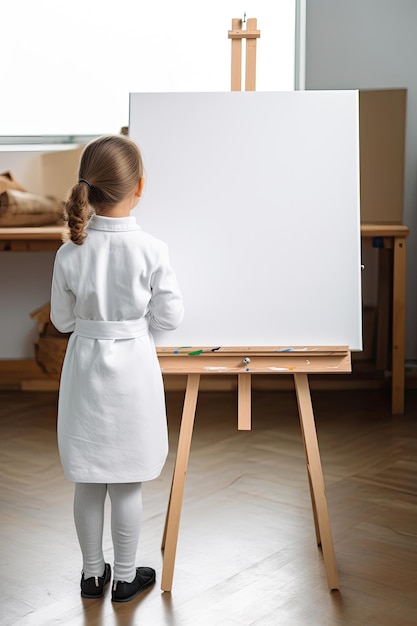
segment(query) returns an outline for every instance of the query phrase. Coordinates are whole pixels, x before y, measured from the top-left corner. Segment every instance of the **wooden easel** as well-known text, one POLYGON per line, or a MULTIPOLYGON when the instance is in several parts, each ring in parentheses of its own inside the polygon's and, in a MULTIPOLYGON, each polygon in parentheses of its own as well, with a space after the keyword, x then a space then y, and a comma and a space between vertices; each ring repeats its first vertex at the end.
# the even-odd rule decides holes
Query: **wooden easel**
MULTIPOLYGON (((162 542, 164 554, 161 587, 163 591, 171 591, 184 489, 189 457, 201 375, 237 374, 238 382, 238 430, 251 430, 251 376, 258 374, 292 374, 294 378, 302 436, 304 446, 317 543, 322 549, 329 590, 339 589, 339 583, 322 470, 308 380, 308 374, 321 373, 346 373, 351 371, 351 359, 348 347, 231 347, 214 349, 209 347, 186 349, 158 348, 158 357, 163 374, 187 374, 187 382, 179 436, 178 446, 162 542)), ((233 19, 229 36, 232 40, 232 90, 240 90, 241 74, 241 46, 243 37, 247 39, 246 64, 246 90, 255 90, 256 39, 260 36, 256 19, 247 19, 247 30, 242 30, 242 20, 233 19)))
POLYGON ((350 353, 347 347, 285 348, 275 347, 253 348, 229 347, 214 351, 210 348, 192 349, 197 355, 189 357, 189 349, 183 351, 170 348, 159 348, 157 352, 163 374, 187 374, 187 382, 176 458, 162 543, 164 554, 161 587, 164 591, 171 591, 185 481, 187 470, 201 375, 237 374, 238 380, 238 430, 251 430, 251 376, 258 374, 292 374, 294 378, 302 436, 304 446, 317 543, 322 549, 328 584, 331 590, 339 588, 339 583, 316 431, 307 374, 324 373, 347 373, 351 371, 350 353))

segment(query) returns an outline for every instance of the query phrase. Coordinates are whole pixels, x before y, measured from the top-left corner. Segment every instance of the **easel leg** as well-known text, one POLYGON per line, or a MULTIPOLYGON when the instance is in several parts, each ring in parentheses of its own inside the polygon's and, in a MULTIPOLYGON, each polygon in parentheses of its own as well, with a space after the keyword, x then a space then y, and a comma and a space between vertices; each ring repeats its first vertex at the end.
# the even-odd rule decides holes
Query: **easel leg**
MULTIPOLYGON (((309 461, 309 456, 306 441, 303 421, 301 417, 301 413, 300 402, 298 395, 299 391, 297 384, 298 382, 295 376, 294 377, 299 408, 299 414, 301 426, 302 438, 304 447, 306 463, 310 494, 311 498, 313 515, 316 535, 317 545, 321 548, 321 540, 319 524, 317 514, 317 510, 311 474, 311 469, 309 461)), ((309 395, 308 396, 307 401, 310 401, 309 395)), ((307 389, 307 393, 309 394, 309 388, 307 389)), ((307 380, 307 386, 308 384, 308 378, 307 380)))
POLYGON ((306 459, 310 485, 313 510, 316 526, 316 535, 321 544, 326 570, 328 585, 330 590, 339 589, 339 582, 327 504, 316 430, 314 420, 307 374, 295 374, 294 378, 302 433, 306 455, 306 459))
MULTIPOLYGON (((242 56, 242 39, 232 39, 232 51, 231 74, 231 91, 240 91, 241 89, 242 56)), ((242 21, 239 19, 232 19, 232 30, 240 30, 242 27, 242 21)))
POLYGON ((238 430, 251 430, 251 375, 247 373, 238 375, 238 430))
POLYGON ((307 472, 310 492, 312 504, 313 517, 314 521, 316 536, 317 545, 321 548, 321 540, 319 524, 317 515, 317 511, 312 481, 311 474, 311 469, 308 460, 308 452, 305 444, 304 435, 303 439, 305 451, 305 455, 307 467, 307 472))
MULTIPOLYGON (((246 61, 245 84, 245 91, 255 91, 256 87, 256 39, 252 39, 248 38, 246 41, 246 61)), ((257 19, 253 18, 249 18, 247 21, 247 30, 257 30, 257 19)))
POLYGON ((165 550, 165 549, 167 530, 168 519, 171 505, 172 493, 173 488, 174 476, 173 475, 171 482, 170 494, 169 497, 167 510, 165 518, 164 528, 162 540, 161 545, 161 550, 165 550))
POLYGON ((171 591, 177 544, 184 489, 194 423, 200 378, 200 374, 190 374, 188 377, 180 429, 177 453, 168 507, 166 516, 162 547, 164 551, 161 587, 162 591, 171 591))

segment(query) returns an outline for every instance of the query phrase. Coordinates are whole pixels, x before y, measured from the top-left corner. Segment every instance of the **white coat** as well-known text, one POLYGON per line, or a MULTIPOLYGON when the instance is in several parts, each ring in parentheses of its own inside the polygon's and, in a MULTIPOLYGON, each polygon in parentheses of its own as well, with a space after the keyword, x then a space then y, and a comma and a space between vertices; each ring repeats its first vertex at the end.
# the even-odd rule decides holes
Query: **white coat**
POLYGON ((176 278, 170 264, 167 245, 140 229, 134 217, 112 218, 94 215, 88 225, 86 238, 81 246, 66 241, 56 253, 51 292, 51 319, 58 331, 71 333, 61 375, 58 408, 58 443, 61 462, 67 479, 76 482, 118 483, 147 481, 158 476, 165 462, 168 450, 165 400, 162 377, 150 329, 167 330, 176 328, 183 318, 183 304, 176 278))

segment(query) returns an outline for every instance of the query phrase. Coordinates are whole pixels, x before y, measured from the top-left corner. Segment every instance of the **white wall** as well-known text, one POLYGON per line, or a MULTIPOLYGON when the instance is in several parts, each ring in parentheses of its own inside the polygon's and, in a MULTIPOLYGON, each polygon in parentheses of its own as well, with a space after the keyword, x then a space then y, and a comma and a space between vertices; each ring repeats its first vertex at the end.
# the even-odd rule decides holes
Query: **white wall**
POLYGON ((417 141, 417 74, 416 70, 417 50, 417 1, 411 0, 306 0, 306 89, 336 89, 405 87, 408 91, 404 217, 404 222, 410 229, 407 256, 407 302, 406 359, 417 359, 417 294, 415 279, 417 259, 417 141))
POLYGON ((33 343, 37 336, 36 322, 30 317, 30 312, 49 302, 54 254, 50 252, 39 252, 35 253, 23 252, 0 252, 0 359, 33 358, 34 352, 33 343))
POLYGON ((36 194, 43 194, 43 188, 42 159, 42 153, 41 149, 31 150, 22 150, 24 149, 14 150, 5 149, 0 152, 0 175, 8 171, 12 173, 17 181, 23 185, 30 192, 36 194))

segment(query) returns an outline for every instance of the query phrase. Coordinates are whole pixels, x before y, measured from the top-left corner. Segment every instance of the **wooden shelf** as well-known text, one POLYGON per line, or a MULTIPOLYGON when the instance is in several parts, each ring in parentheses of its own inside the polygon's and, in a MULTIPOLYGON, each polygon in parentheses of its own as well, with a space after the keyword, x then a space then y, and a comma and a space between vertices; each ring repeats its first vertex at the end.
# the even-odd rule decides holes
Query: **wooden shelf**
POLYGON ((51 225, 53 226, 31 227, 18 227, 20 228, 4 227, 0 228, 0 251, 10 252, 17 251, 15 252, 29 251, 33 252, 40 251, 56 251, 62 243, 62 238, 65 231, 66 227, 62 225, 51 225))

